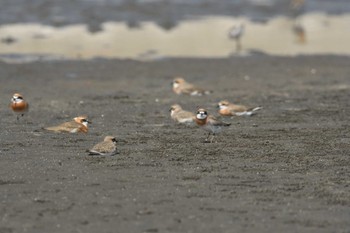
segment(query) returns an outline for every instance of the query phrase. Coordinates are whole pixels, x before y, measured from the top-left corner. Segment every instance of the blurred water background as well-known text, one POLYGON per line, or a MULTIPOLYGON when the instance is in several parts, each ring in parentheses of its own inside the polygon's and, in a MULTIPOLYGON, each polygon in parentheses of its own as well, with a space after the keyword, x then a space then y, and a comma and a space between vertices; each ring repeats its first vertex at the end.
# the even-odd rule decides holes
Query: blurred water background
POLYGON ((20 62, 38 59, 86 59, 99 57, 108 58, 129 58, 145 60, 162 59, 168 57, 213 57, 246 56, 261 54, 289 56, 318 54, 341 55, 350 55, 350 0, 62 0, 58 1, 50 0, 1 0, 0 15, 0 58, 5 61, 20 62))

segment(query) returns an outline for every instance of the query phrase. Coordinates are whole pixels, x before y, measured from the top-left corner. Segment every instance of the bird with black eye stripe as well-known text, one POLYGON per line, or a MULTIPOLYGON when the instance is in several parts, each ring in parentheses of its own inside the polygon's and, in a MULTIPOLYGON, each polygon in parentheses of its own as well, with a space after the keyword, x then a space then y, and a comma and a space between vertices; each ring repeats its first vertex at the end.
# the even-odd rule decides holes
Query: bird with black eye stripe
POLYGON ((213 116, 208 114, 207 110, 201 108, 197 110, 196 117, 195 121, 197 125, 201 127, 206 131, 208 132, 208 135, 206 139, 205 138, 205 142, 213 142, 214 136, 222 131, 224 127, 227 127, 231 125, 230 123, 226 123, 219 120, 213 116), (211 140, 209 140, 210 136, 211 134, 212 136, 211 140))
POLYGON ((91 155, 97 155, 112 156, 118 153, 116 144, 117 142, 116 138, 113 136, 106 136, 103 141, 95 145, 92 149, 88 150, 90 156, 91 155))
POLYGON ((87 133, 88 131, 88 124, 91 123, 87 118, 86 116, 81 116, 73 118, 73 121, 66 122, 61 124, 57 126, 55 126, 44 128, 46 130, 57 132, 79 133, 87 133))
POLYGON ((27 111, 28 113, 29 108, 29 104, 25 101, 22 95, 18 93, 15 93, 11 99, 11 101, 10 106, 12 110, 16 115, 17 121, 18 121, 20 116, 22 116, 22 118, 27 111))

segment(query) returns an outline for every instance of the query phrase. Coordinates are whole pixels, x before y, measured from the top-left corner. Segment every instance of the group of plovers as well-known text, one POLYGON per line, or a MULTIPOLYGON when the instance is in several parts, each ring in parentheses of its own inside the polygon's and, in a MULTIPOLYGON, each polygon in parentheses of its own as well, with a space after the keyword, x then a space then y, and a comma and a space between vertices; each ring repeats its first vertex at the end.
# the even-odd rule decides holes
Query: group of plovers
MULTIPOLYGON (((52 126, 43 128, 45 130, 51 131, 59 133, 88 133, 88 124, 91 123, 86 116, 77 116, 79 117, 74 117, 72 121, 66 122, 56 126, 52 126)), ((118 153, 116 144, 117 140, 114 136, 106 136, 103 141, 99 143, 92 147, 92 149, 88 150, 89 155, 114 155, 118 153)), ((10 107, 15 114, 16 114, 17 120, 27 112, 29 111, 29 106, 28 102, 24 99, 22 95, 16 92, 11 99, 10 107)))
MULTIPOLYGON (((194 123, 208 132, 208 136, 206 137, 205 142, 213 142, 214 136, 222 131, 222 129, 231 125, 232 124, 224 122, 211 115, 210 116, 205 108, 198 108, 196 113, 184 110, 182 108, 179 104, 173 104, 170 109, 170 117, 176 122, 180 124, 189 124, 194 123)), ((90 122, 86 116, 76 116, 72 121, 66 122, 56 126, 45 127, 44 130, 60 133, 66 132, 67 133, 88 133, 88 125, 90 122)), ((212 91, 198 87, 188 82, 183 77, 177 77, 172 82, 172 88, 173 92, 179 95, 197 96, 208 95, 212 93, 212 91)), ((219 108, 218 113, 222 116, 250 116, 255 114, 261 107, 250 108, 243 105, 234 104, 225 100, 220 102, 216 105, 219 108)), ((118 153, 116 143, 117 141, 115 136, 106 136, 103 141, 97 144, 87 151, 91 155, 114 155, 118 153)), ((18 121, 29 109, 29 104, 20 93, 15 93, 11 100, 10 107, 16 115, 18 121)))
MULTIPOLYGON (((182 123, 186 124, 194 122, 199 126, 208 132, 208 135, 204 142, 213 142, 214 136, 222 131, 223 128, 232 125, 229 123, 224 122, 211 115, 210 116, 205 108, 201 108, 197 109, 196 113, 189 111, 183 110, 179 104, 175 104, 171 106, 170 111, 171 118, 178 123, 182 123), (210 138, 211 134, 213 136, 210 138)), ((243 105, 238 105, 230 102, 226 100, 218 102, 217 107, 219 108, 218 113, 222 116, 250 116, 254 115, 254 114, 263 107, 258 107, 250 108, 243 105)), ((173 90, 176 94, 181 95, 197 96, 208 95, 214 91, 210 90, 206 90, 202 88, 196 86, 186 81, 182 77, 178 77, 173 80, 172 85, 173 90)))

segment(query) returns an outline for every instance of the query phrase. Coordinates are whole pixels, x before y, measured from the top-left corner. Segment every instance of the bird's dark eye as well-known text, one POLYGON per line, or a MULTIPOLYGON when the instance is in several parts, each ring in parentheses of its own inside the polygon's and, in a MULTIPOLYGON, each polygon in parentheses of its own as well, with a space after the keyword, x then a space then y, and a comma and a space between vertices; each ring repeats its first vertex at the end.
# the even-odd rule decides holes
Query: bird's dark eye
POLYGON ((207 115, 207 112, 205 110, 204 114, 207 115))
POLYGON ((23 97, 19 96, 17 96, 17 99, 23 99, 23 97))

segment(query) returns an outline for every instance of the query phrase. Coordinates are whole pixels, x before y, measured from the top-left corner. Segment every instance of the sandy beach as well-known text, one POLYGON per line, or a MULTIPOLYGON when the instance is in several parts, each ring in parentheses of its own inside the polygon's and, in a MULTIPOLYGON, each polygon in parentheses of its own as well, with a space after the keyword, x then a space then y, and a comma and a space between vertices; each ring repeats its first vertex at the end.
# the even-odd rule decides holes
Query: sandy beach
POLYGON ((163 233, 299 232, 350 233, 350 122, 349 33, 350 5, 344 1, 236 0, 199 1, 195 0, 35 0, 4 0, 0 12, 0 233, 78 232, 163 233), (185 109, 194 112, 200 107, 206 108, 210 114, 218 116, 216 105, 221 99, 262 109, 252 117, 218 117, 232 125, 215 137, 215 143, 203 143, 208 133, 194 125, 187 126, 174 123, 170 118, 169 107, 177 102, 185 109), (52 133, 42 128, 66 122, 79 115, 86 115, 92 123, 87 134, 52 133), (179 96, 171 91, 171 82, 175 76, 181 76, 190 82, 214 92, 210 95, 201 97, 179 96), (119 154, 113 156, 90 156, 85 152, 107 135, 116 136, 119 154), (18 121, 9 108, 10 99, 15 92, 20 92, 29 103, 29 112, 18 121), (233 51, 239 47, 228 35, 228 29, 244 23, 241 51, 233 51))
POLYGON ((349 58, 337 56, 310 56, 289 58, 285 57, 254 56, 223 59, 167 59, 150 62, 139 62, 130 60, 100 59, 85 61, 53 61, 18 64, 0 63, 1 94, 0 173, 1 200, 0 205, 0 232, 234 232, 348 232, 350 227, 349 152, 350 143, 349 118, 350 110, 349 97, 350 83, 348 75, 349 58), (206 133, 195 126, 186 127, 172 122, 168 111, 171 104, 178 103, 188 110, 196 111, 197 107, 205 107, 212 115, 217 115, 215 104, 223 99, 252 106, 263 106, 262 110, 253 117, 221 118, 233 125, 216 138, 217 143, 203 143, 206 133), (43 131, 43 127, 59 124, 81 114, 87 114, 92 123, 88 134, 59 134, 43 131), (212 95, 201 97, 176 96, 171 90, 170 83, 174 75, 181 75, 190 81, 214 91, 212 95), (106 135, 115 135, 118 140, 119 155, 111 157, 89 157, 85 151, 101 140, 106 135), (30 102, 30 112, 18 122, 7 107, 12 94, 18 91, 30 102))

